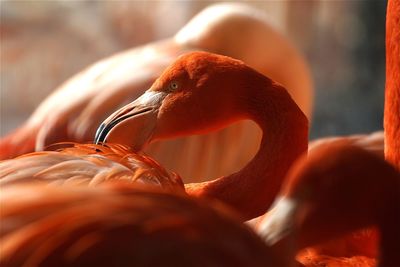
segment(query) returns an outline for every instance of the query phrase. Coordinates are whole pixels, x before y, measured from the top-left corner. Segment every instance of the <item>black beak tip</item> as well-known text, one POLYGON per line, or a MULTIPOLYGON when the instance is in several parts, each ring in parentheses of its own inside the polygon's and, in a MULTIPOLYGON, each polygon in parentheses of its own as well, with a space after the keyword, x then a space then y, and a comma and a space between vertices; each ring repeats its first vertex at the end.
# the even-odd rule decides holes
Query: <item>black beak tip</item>
POLYGON ((105 138, 106 132, 103 130, 106 128, 106 124, 104 123, 102 123, 98 128, 96 132, 94 142, 95 144, 99 144, 99 143, 104 141, 104 136, 105 138))
POLYGON ((150 111, 154 108, 150 107, 146 107, 144 108, 138 110, 138 111, 128 114, 118 116, 114 117, 114 119, 107 124, 103 122, 98 128, 96 132, 94 142, 95 144, 104 143, 108 134, 111 130, 112 129, 121 122, 128 118, 150 111))

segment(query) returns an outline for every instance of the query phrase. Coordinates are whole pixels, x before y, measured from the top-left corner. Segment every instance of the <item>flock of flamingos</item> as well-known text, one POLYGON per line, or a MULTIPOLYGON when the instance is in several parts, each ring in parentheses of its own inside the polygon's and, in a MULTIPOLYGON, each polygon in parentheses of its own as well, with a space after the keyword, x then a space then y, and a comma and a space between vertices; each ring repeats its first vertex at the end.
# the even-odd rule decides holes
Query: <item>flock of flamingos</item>
POLYGON ((129 50, 99 62, 70 79, 43 102, 26 123, 0 141, 0 216, 0 266, 268 266, 284 267, 295 266, 400 266, 400 0, 388 0, 386 27, 386 75, 384 133, 320 139, 309 144, 308 133, 312 107, 312 84, 307 65, 293 46, 280 34, 271 28, 261 13, 248 7, 226 4, 211 6, 196 16, 172 38, 129 50))

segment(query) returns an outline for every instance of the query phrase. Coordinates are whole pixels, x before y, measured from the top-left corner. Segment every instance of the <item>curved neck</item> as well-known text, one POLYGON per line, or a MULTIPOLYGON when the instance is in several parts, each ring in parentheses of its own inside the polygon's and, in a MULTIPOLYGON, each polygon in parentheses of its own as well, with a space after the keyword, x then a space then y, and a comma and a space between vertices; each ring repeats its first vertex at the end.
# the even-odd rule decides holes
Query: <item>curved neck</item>
POLYGON ((240 90, 234 98, 238 100, 234 108, 239 110, 240 116, 254 120, 263 131, 263 136, 259 150, 253 159, 240 171, 209 182, 187 185, 187 192, 192 195, 216 198, 233 207, 247 220, 265 213, 272 203, 290 166, 299 156, 307 151, 308 141, 308 120, 284 88, 254 71, 254 76, 247 80, 247 86, 240 90))
POLYGON ((400 171, 400 0, 389 0, 387 9, 386 30, 386 78, 385 101, 384 119, 385 139, 385 157, 390 162, 400 171))

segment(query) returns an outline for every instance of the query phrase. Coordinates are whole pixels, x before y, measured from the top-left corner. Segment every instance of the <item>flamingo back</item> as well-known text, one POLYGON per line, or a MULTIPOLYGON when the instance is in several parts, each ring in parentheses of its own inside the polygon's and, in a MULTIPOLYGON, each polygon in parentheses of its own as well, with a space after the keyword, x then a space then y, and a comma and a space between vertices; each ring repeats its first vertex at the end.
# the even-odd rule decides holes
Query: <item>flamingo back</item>
POLYGON ((272 257, 261 239, 247 227, 239 222, 233 214, 218 202, 210 202, 203 200, 195 200, 182 193, 173 193, 155 188, 150 189, 123 183, 115 183, 97 187, 65 186, 22 185, 6 188, 0 198, 2 209, 0 231, 0 266, 42 266, 156 266, 271 266, 272 257))
POLYGON ((28 154, 12 159, 0 162, 0 185, 2 186, 27 182, 36 182, 56 184, 77 184, 94 186, 107 181, 118 180, 129 182, 141 183, 153 185, 172 190, 183 190, 183 184, 179 176, 175 173, 169 172, 163 168, 157 163, 148 157, 130 152, 127 148, 120 145, 109 144, 105 146, 90 144, 60 143, 50 147, 53 151, 36 152, 28 154))

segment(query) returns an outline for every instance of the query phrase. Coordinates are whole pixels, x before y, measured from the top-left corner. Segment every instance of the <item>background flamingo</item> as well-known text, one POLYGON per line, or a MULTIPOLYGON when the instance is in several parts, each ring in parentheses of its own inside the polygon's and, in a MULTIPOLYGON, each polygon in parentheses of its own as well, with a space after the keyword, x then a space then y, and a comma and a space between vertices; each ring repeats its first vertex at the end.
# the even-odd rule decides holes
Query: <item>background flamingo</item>
MULTIPOLYGON (((240 59, 262 73, 283 84, 308 117, 312 108, 312 84, 308 67, 303 58, 288 40, 270 26, 265 15, 253 8, 235 4, 218 4, 205 9, 180 30, 174 37, 123 52, 103 60, 86 69, 69 80, 41 104, 28 121, 23 126, 0 142, 0 158, 7 158, 32 151, 35 146, 40 150, 53 142, 68 141, 82 142, 92 140, 97 126, 112 111, 138 97, 179 54, 191 49, 213 51, 240 59)), ((254 123, 242 122, 238 125, 209 136, 198 136, 166 142, 149 147, 147 152, 169 169, 176 171, 191 181, 205 180, 236 171, 246 164, 255 154, 261 139, 261 132, 254 123), (169 157, 173 153, 175 157, 169 157)))
POLYGON ((386 26, 386 78, 385 101, 384 120, 385 142, 385 158, 400 170, 400 58, 399 54, 400 50, 400 0, 390 0, 388 2, 386 26))
MULTIPOLYGON (((276 201, 275 207, 260 225, 260 232, 269 244, 273 244, 284 238, 289 238, 281 242, 292 247, 294 241, 296 250, 317 244, 322 241, 333 238, 358 229, 374 225, 379 228, 380 236, 379 266, 400 266, 400 259, 398 255, 398 241, 400 237, 400 232, 397 226, 400 222, 400 174, 384 160, 366 151, 356 147, 333 143, 319 148, 306 159, 301 160, 292 168, 276 201)), ((318 256, 314 260, 319 261, 325 261, 326 265, 343 263, 339 266, 360 266, 360 261, 369 266, 374 266, 374 260, 361 257, 350 259, 318 256)), ((313 266, 313 260, 306 259, 311 255, 302 254, 306 257, 299 259, 313 266)))
POLYGON ((52 266, 212 266, 276 266, 273 256, 263 242, 255 233, 239 222, 234 214, 220 203, 190 198, 183 194, 173 193, 148 188, 134 187, 124 183, 91 188, 66 185, 62 187, 31 185, 13 186, 4 190, 0 196, 0 204, 2 208, 0 230, 0 265, 9 267, 18 266, 40 267, 52 266))
MULTIPOLYGON (((389 1, 387 9, 386 40, 386 56, 387 60, 386 75, 385 120, 385 138, 389 140, 385 143, 385 156, 388 161, 394 164, 395 168, 399 168, 396 161, 399 156, 400 151, 397 147, 397 143, 400 137, 397 126, 400 122, 400 117, 399 113, 400 99, 398 95, 400 91, 399 80, 396 76, 400 71, 400 58, 398 53, 400 42, 400 22, 399 1, 389 1)), ((315 260, 319 258, 319 261, 324 262, 332 261, 332 258, 328 259, 326 255, 340 256, 347 257, 357 255, 364 255, 371 258, 376 258, 376 245, 378 238, 376 232, 372 229, 367 229, 348 235, 346 238, 336 239, 321 246, 315 247, 304 253, 304 260, 311 255, 311 258, 315 260)), ((366 136, 367 143, 363 142, 363 146, 368 145, 369 150, 376 152, 381 151, 383 137, 383 133, 378 132, 371 136, 366 136)), ((319 141, 310 146, 310 154, 329 143, 337 145, 350 144, 353 140, 346 138, 331 138, 331 139, 319 141)), ((358 265, 364 259, 357 257, 356 259, 352 258, 345 258, 343 262, 348 261, 358 265)), ((360 145, 360 141, 356 140, 356 144, 360 145)), ((373 261, 368 264, 372 265, 373 261)))

